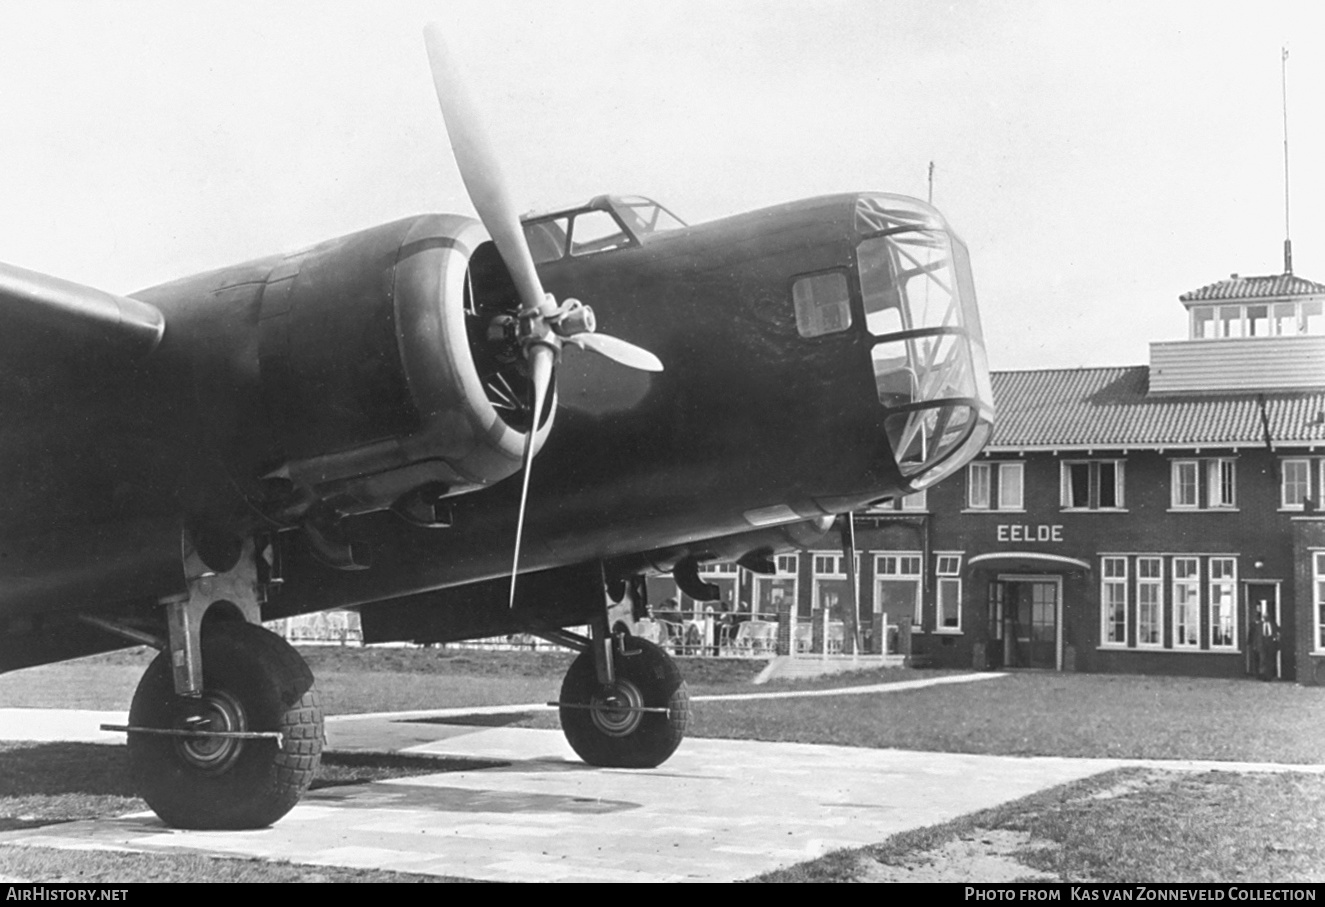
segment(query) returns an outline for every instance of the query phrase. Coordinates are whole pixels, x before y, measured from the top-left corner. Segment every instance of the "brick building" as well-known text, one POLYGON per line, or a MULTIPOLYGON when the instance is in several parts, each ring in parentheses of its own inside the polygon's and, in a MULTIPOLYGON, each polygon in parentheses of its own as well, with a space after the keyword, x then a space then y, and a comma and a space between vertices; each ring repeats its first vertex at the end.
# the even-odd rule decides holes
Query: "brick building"
MULTIPOLYGON (((989 446, 964 472, 920 494, 855 516, 862 622, 871 651, 905 646, 933 666, 1042 668, 1071 671, 1158 673, 1228 677, 1260 672, 1303 683, 1325 682, 1325 455, 1325 285, 1288 275, 1230 278, 1182 295, 1191 326, 1187 340, 1152 344, 1149 366, 995 372, 996 428, 989 446), (1267 629, 1278 636, 1277 646, 1259 641, 1267 629)), ((779 557, 773 575, 755 575, 731 565, 712 565, 704 577, 723 588, 725 600, 772 619, 780 606, 802 624, 831 623, 850 598, 845 558, 833 534, 823 550, 779 557)), ((651 597, 673 595, 690 606, 674 589, 656 587, 651 597)))

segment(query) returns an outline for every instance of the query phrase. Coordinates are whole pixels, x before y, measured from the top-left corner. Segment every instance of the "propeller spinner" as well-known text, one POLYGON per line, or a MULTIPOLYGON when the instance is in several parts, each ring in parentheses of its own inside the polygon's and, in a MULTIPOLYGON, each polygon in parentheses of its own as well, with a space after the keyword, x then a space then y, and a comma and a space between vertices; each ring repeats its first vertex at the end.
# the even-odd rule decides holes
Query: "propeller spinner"
POLYGON ((521 350, 529 371, 531 424, 527 431, 522 465, 523 477, 517 524, 510 597, 513 606, 537 424, 551 388, 555 364, 565 341, 627 366, 646 371, 662 371, 663 365, 653 353, 618 338, 595 333, 596 325, 592 309, 571 298, 559 304, 543 288, 495 152, 438 23, 425 28, 425 42, 437 96, 458 167, 469 197, 513 279, 520 302, 519 333, 521 350))

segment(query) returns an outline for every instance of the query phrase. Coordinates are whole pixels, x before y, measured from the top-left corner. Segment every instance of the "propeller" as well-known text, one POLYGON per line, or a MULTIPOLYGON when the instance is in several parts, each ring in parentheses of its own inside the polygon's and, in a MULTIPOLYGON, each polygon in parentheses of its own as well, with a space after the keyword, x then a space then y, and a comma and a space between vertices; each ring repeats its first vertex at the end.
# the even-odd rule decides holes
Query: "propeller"
POLYGON ((535 440, 541 415, 551 388, 555 365, 564 342, 588 350, 629 367, 647 371, 662 371, 663 365, 653 353, 618 338, 596 333, 596 322, 592 309, 571 298, 559 303, 545 291, 538 276, 529 247, 495 151, 440 26, 434 22, 425 28, 425 43, 437 97, 460 174, 470 199, 512 278, 521 304, 518 316, 520 346, 529 372, 531 421, 527 431, 522 463, 523 479, 518 515, 510 597, 513 606, 535 440))

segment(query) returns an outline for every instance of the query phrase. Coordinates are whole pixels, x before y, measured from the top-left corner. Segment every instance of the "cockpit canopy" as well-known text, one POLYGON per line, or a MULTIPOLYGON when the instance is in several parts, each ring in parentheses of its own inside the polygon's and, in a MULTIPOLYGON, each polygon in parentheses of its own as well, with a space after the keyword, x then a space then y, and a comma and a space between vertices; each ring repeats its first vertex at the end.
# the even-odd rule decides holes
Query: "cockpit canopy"
POLYGON ((549 213, 525 216, 522 221, 535 264, 557 261, 568 256, 584 256, 641 244, 654 234, 685 228, 686 224, 658 203, 640 196, 616 196, 602 195, 581 206, 549 213))

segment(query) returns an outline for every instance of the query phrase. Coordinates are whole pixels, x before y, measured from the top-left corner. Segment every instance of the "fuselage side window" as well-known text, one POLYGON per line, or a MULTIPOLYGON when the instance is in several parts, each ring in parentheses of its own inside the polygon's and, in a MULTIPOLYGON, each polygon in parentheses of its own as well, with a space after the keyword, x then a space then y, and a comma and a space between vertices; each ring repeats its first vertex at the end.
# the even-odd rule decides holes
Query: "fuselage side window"
POLYGON ((848 282, 845 272, 835 271, 803 276, 796 279, 791 287, 798 331, 802 337, 810 338, 848 330, 852 323, 848 282))

